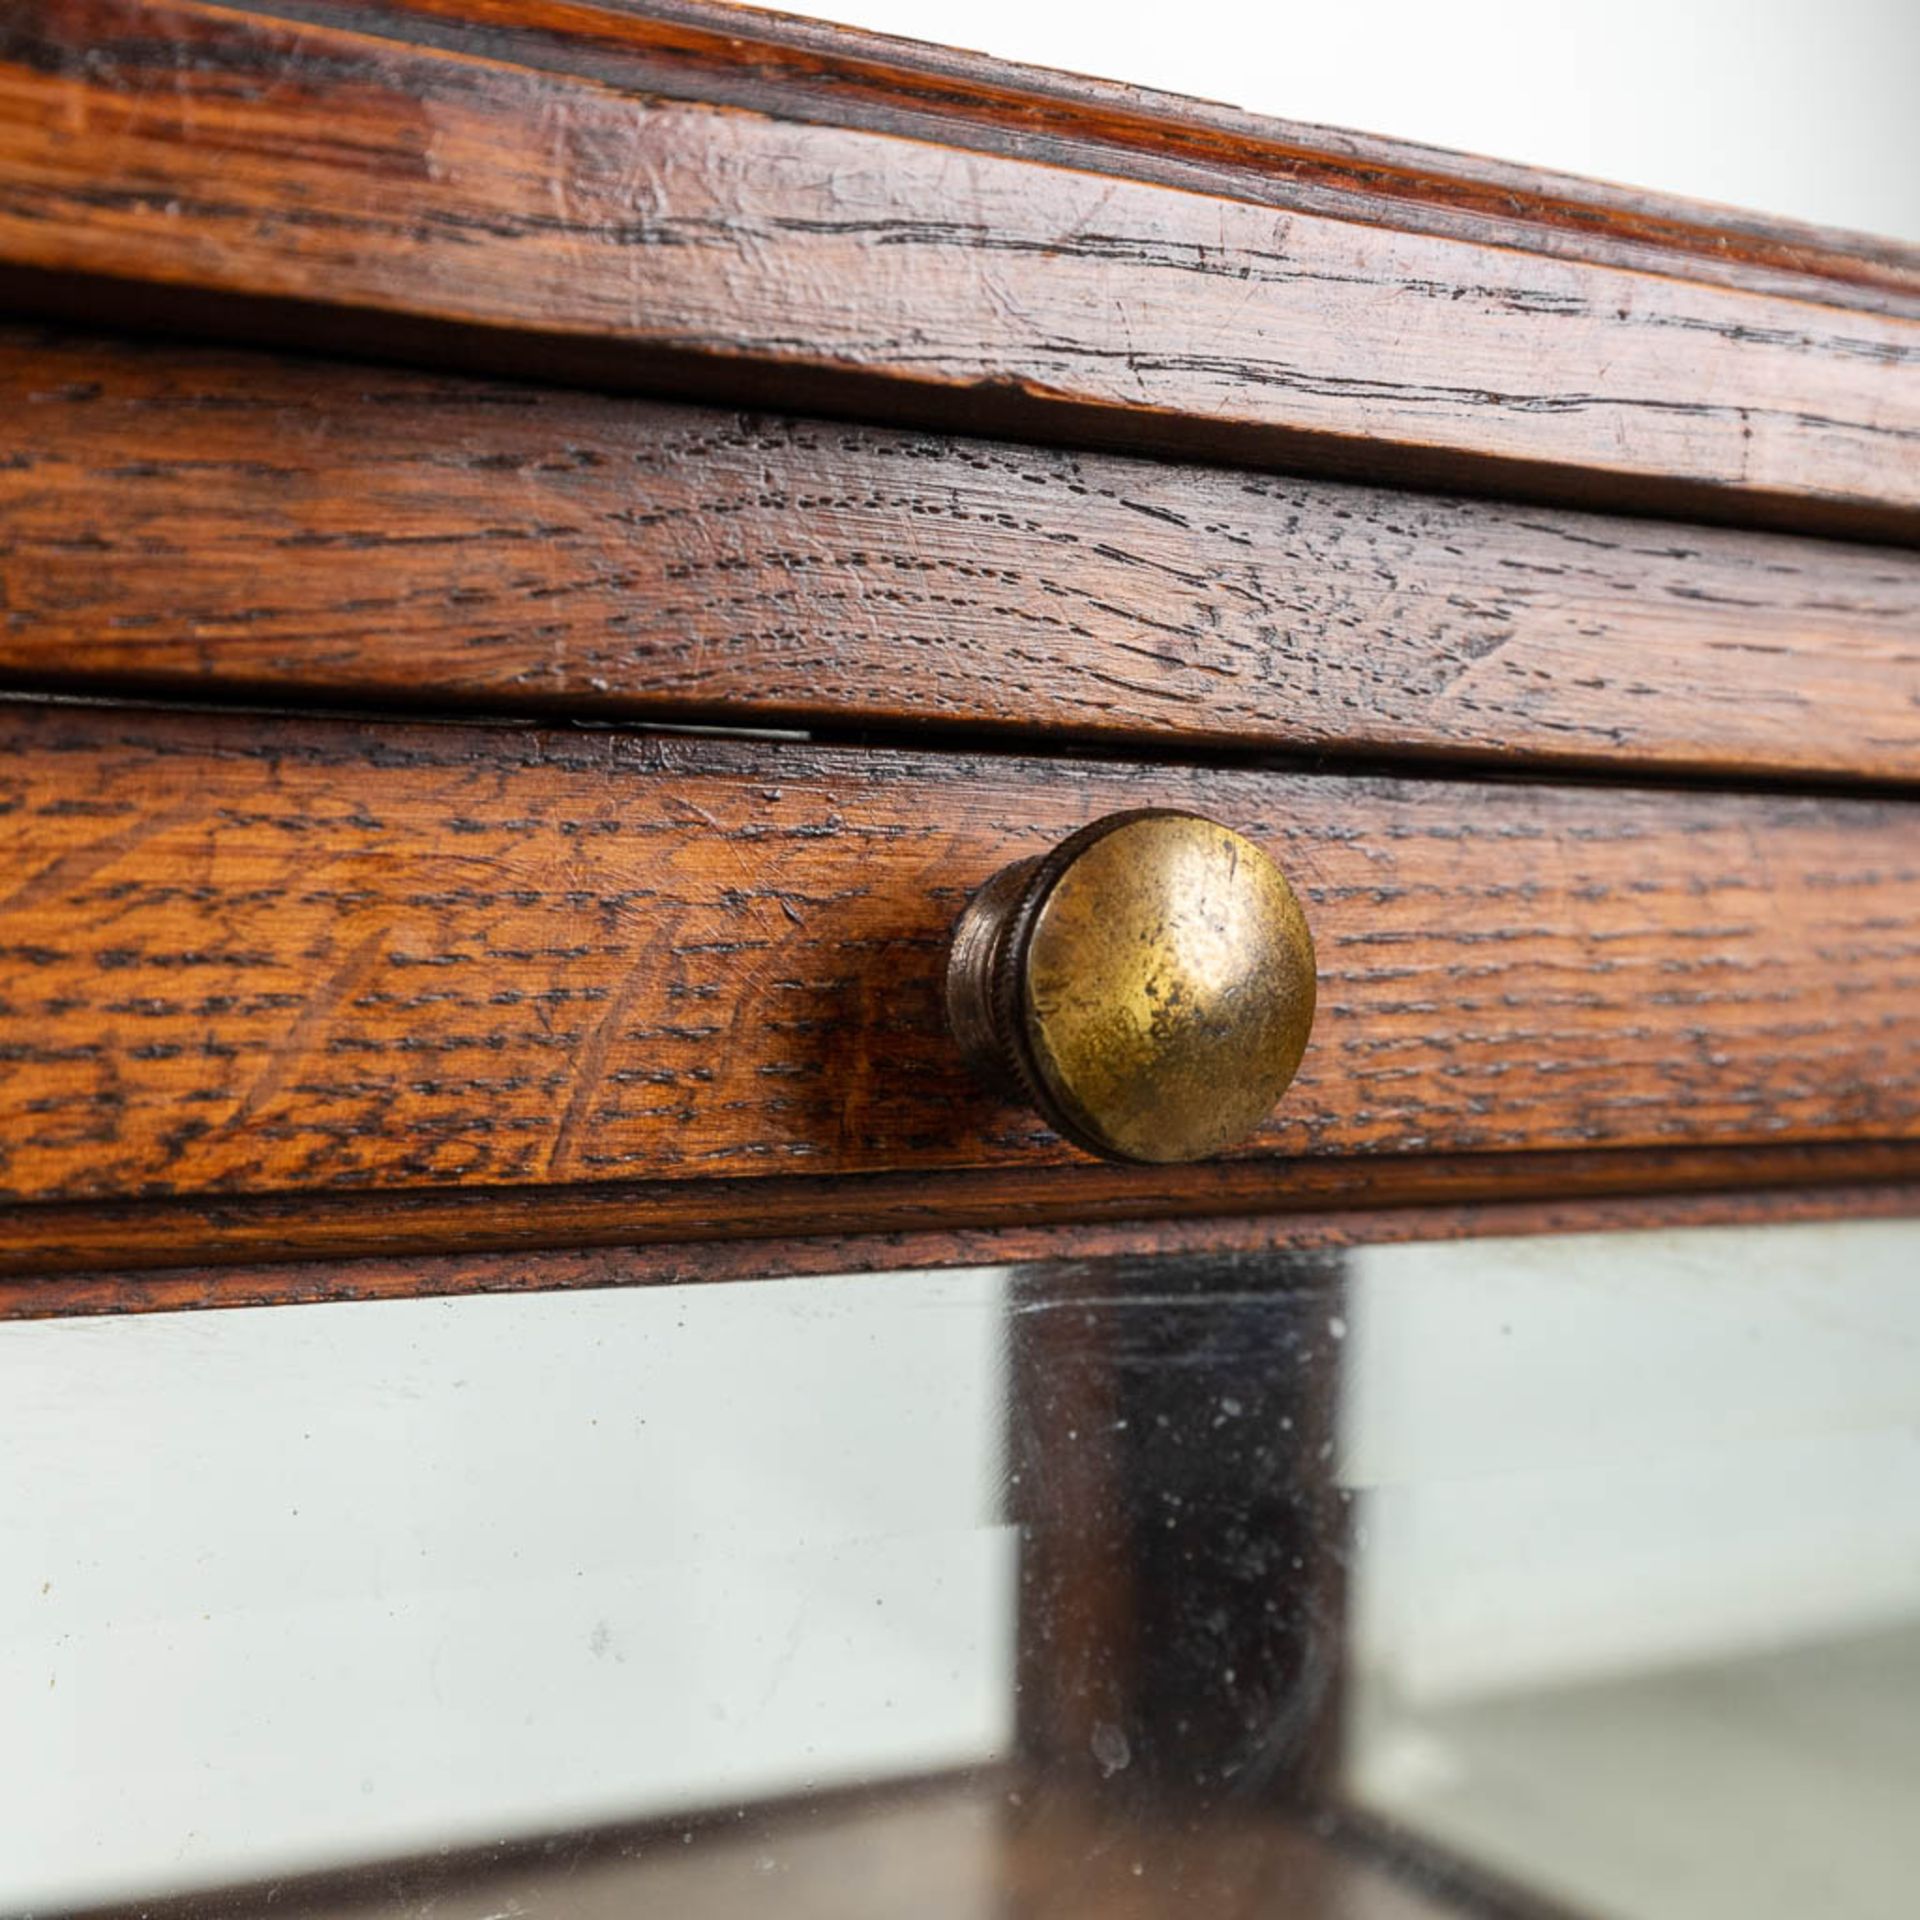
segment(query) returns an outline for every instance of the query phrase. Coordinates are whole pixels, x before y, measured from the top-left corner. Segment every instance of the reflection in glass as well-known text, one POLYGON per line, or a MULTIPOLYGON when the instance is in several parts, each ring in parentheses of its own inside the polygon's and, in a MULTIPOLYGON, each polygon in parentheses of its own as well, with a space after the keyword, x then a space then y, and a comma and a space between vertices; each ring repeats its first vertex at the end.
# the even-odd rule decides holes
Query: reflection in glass
POLYGON ((11 1325, 0 1343, 0 1913, 284 1914, 482 1920, 512 1915, 1306 1916, 1306 1920, 1431 1920, 1442 1915, 1905 1918, 1920 1841, 1920 1224, 1859 1224, 1418 1246, 11 1325))
POLYGON ((1356 1491, 1350 1596, 1348 1790, 1366 1805, 1574 1911, 1659 1920, 1888 1920, 1915 1912, 1920 1800, 1920 1225, 1885 1223, 1361 1250, 1348 1258, 1353 1337, 1343 1398, 1342 1483, 1356 1491))

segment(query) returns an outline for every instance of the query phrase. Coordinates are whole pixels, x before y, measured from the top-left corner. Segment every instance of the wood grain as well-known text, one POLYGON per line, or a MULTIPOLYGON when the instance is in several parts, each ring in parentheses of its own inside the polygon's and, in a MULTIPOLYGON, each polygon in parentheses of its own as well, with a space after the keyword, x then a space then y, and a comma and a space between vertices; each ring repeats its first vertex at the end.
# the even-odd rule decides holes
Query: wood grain
MULTIPOLYGON (((1920 1219, 1920 1157, 1909 1154, 1906 1183, 1609 1194, 1600 1190, 1542 1198, 1455 1200, 1391 1206, 1289 1208, 1284 1196, 1265 1214, 1077 1221, 887 1232, 825 1232, 785 1238, 742 1237, 519 1252, 413 1252, 405 1233, 383 1248, 377 1221, 384 1209, 355 1203, 362 1236, 354 1257, 264 1262, 236 1256, 235 1244, 208 1231, 191 1265, 37 1265, 0 1257, 0 1321, 85 1315, 715 1282, 1038 1262, 1210 1256, 1449 1239, 1879 1218, 1920 1219)), ((1750 1176, 1787 1171, 1771 1150, 1754 1150, 1750 1176)), ((1497 1192, 1499 1159, 1488 1155, 1479 1182, 1497 1192)), ((175 1244, 176 1257, 193 1243, 183 1234, 175 1244)), ((554 1231, 564 1236, 572 1222, 563 1214, 554 1231)), ((152 1254, 127 1237, 124 1249, 152 1254)), ((851 1193, 842 1202, 854 1214, 858 1198, 851 1193)), ((1643 1164, 1639 1179, 1659 1181, 1643 1164)))
MULTIPOLYGON (((1315 214, 876 132, 630 93, 609 80, 179 0, 21 0, 0 36, 0 262, 58 277, 96 323, 138 324, 170 289, 169 318, 195 317, 188 294, 259 303, 307 338, 411 353, 454 350, 406 327, 454 328, 467 353, 555 378, 694 385, 708 393, 1314 468, 1364 478, 1492 488, 1903 539, 1920 538, 1920 322, 1315 214)), ((207 325, 267 324, 260 309, 199 309, 207 325)))
POLYGON ((618 7, 522 0, 274 0, 261 11, 556 71, 662 97, 711 101, 787 119, 856 127, 1340 218, 1848 304, 1920 315, 1920 247, 1361 133, 1263 117, 1219 104, 713 0, 646 0, 618 7))
POLYGON ((782 724, 1045 733, 1101 740, 1724 774, 1910 780, 1920 773, 1920 554, 1088 455, 212 350, 0 332, 0 411, 15 427, 0 477, 0 672, 18 685, 383 704, 395 701, 782 724))
POLYGON ((950 923, 989 873, 1122 806, 1170 804, 1212 813, 1268 846, 1305 900, 1321 956, 1320 1019, 1299 1079, 1252 1152, 1283 1157, 1910 1138, 1920 1129, 1920 834, 1900 802, 1151 768, 510 727, 396 726, 20 705, 1 715, 0 1092, 15 1119, 0 1142, 0 1189, 14 1201, 871 1172, 1072 1163, 1071 1150, 971 1086, 943 1029, 940 983, 950 923))
POLYGON ((1487 1223, 1524 1213, 1528 1231, 1569 1230, 1612 1207, 1703 1207, 1719 1218, 1773 1218, 1779 1210, 1895 1206, 1920 1189, 1920 1141, 1331 1157, 1280 1164, 1246 1159, 1167 1169, 1118 1168, 1091 1162, 923 1173, 613 1181, 515 1189, 451 1186, 385 1191, 372 1206, 356 1191, 184 1196, 148 1201, 52 1202, 0 1207, 0 1278, 431 1255, 646 1247, 649 1270, 675 1275, 918 1267, 1187 1248, 1224 1250, 1313 1231, 1307 1217, 1364 1222, 1363 1238, 1417 1217, 1427 1234, 1508 1231, 1487 1223))

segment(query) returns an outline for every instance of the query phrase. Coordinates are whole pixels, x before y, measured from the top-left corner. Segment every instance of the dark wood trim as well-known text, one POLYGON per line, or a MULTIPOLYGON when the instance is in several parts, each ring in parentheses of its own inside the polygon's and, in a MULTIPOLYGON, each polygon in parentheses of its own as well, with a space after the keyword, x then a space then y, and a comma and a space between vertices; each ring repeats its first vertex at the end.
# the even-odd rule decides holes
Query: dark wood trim
POLYGON ((213 349, 118 342, 0 330, 0 413, 14 428, 0 480, 0 679, 39 688, 377 707, 398 704, 970 736, 1038 734, 1181 753, 1286 749, 1353 763, 1388 759, 1738 778, 1915 781, 1920 761, 1920 554, 1083 454, 213 349))
MULTIPOLYGON (((1904 1177, 1883 1183, 1659 1191, 1660 1175, 1642 1162, 1635 1175, 1649 1191, 1608 1193, 1604 1181, 1582 1182, 1579 1167, 1535 1166, 1533 1177, 1564 1189, 1558 1197, 1457 1199, 1337 1208, 1303 1206, 1236 1215, 1095 1218, 977 1227, 931 1227, 654 1243, 564 1245, 582 1226, 548 1201, 492 1236, 545 1251, 427 1254, 409 1234, 383 1231, 385 1210, 362 1208, 335 1225, 327 1258, 249 1265, 244 1244, 218 1238, 226 1223, 203 1220, 204 1254, 196 1256, 180 1218, 159 1222, 165 1239, 142 1247, 124 1221, 119 1240, 96 1236, 97 1252, 123 1261, 118 1271, 80 1267, 73 1239, 41 1249, 16 1236, 0 1255, 0 1321, 101 1314, 712 1282, 1112 1257, 1216 1255, 1455 1238, 1920 1216, 1920 1154, 1904 1152, 1904 1177), (143 1252, 155 1260, 216 1256, 226 1264, 141 1267, 143 1252)), ((1755 1179, 1793 1177, 1781 1157, 1759 1152, 1745 1170, 1755 1179)), ((846 1181, 839 1202, 857 1211, 860 1182, 846 1181)), ((1822 1156, 1797 1156, 1802 1174, 1820 1172, 1822 1156)), ((1450 1169, 1447 1184, 1469 1193, 1473 1185, 1450 1169)), ((299 1244, 300 1235, 283 1228, 278 1245, 299 1244)), ((599 1229, 610 1242, 618 1226, 608 1218, 599 1229)), ((1836 1155, 1825 1166, 1837 1175, 1845 1169, 1836 1155)), ((256 1232, 255 1248, 275 1244, 256 1232)))
MULTIPOLYGON (((514 34, 476 41, 442 20, 434 44, 385 36, 418 17, 402 7, 350 12, 354 31, 183 0, 21 0, 0 40, 0 262, 44 276, 95 325, 139 326, 169 301, 175 322, 225 328, 278 327, 314 345, 429 352, 419 328, 452 330, 439 349, 508 371, 1307 469, 1353 478, 1529 495, 1890 539, 1920 539, 1920 321, 1806 297, 1719 284, 1672 271, 1708 248, 1696 233, 1654 272, 1306 211, 1033 159, 1018 140, 960 150, 857 125, 783 118, 693 92, 672 100, 610 77, 564 71, 552 48, 607 24, 593 9, 522 11, 514 34), (533 33, 546 64, 514 64, 533 33)), ((1559 212, 1535 226, 1556 232, 1578 196, 1545 194, 1559 212)))
POLYGON ((1230 1250, 1306 1216, 1358 1216, 1370 1209, 1478 1210, 1519 1205, 1568 1208, 1571 1221, 1596 1203, 1691 1199, 1703 1206, 1819 1207, 1863 1203, 1899 1208, 1905 1189, 1920 1183, 1920 1142, 1866 1142, 1831 1145, 1309 1160, 1276 1170, 1253 1162, 1216 1162, 1161 1175, 1089 1164, 917 1177, 875 1176, 572 1186, 543 1190, 433 1189, 384 1195, 372 1208, 361 1194, 205 1197, 183 1201, 0 1208, 0 1277, 31 1280, 68 1273, 609 1247, 667 1246, 671 1258, 725 1264, 727 1253, 687 1254, 688 1245, 757 1244, 739 1263, 744 1272, 768 1245, 790 1245, 792 1259, 906 1266, 984 1260, 1073 1257, 1089 1249, 1148 1250, 1161 1242, 1230 1250))

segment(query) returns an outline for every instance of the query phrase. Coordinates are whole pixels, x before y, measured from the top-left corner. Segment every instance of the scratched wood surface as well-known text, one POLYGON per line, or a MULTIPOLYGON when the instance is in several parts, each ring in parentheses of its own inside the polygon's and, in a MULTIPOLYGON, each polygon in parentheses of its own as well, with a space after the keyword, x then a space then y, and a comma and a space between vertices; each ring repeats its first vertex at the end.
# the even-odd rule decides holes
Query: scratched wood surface
POLYGON ((362 702, 458 703, 774 723, 1007 730, 1128 741, 1859 779, 1920 774, 1920 553, 947 438, 221 350, 40 336, 0 332, 0 413, 13 427, 0 478, 0 671, 18 685, 362 702))
POLYGON ((558 378, 678 385, 731 396, 1303 466, 1370 479, 1491 488, 1902 539, 1920 537, 1920 323, 1911 318, 1312 213, 995 152, 631 91, 605 70, 590 77, 474 48, 446 21, 438 45, 390 36, 406 9, 348 13, 363 31, 178 0, 18 0, 0 31, 0 261, 96 324, 272 325, 333 346, 469 356, 558 378))
POLYGON ((263 11, 573 74, 660 97, 709 101, 789 119, 861 128, 1333 216, 1352 223, 1390 226, 1911 314, 1920 313, 1920 247, 1326 126, 1281 121, 1135 84, 1100 80, 715 0, 671 0, 670 4, 540 6, 525 0, 273 0, 263 11))
POLYGON ((1920 1125, 1920 835, 1900 802, 1203 771, 516 728, 411 727, 26 705, 0 715, 2 1024, 0 1190, 11 1201, 873 1171, 1040 1165, 1076 1156, 971 1085, 944 1032, 939 988, 949 925, 989 873, 1119 806, 1173 803, 1211 812, 1269 845, 1303 894, 1320 949, 1320 1020, 1300 1078, 1251 1152, 1290 1157, 1913 1137, 1920 1125))

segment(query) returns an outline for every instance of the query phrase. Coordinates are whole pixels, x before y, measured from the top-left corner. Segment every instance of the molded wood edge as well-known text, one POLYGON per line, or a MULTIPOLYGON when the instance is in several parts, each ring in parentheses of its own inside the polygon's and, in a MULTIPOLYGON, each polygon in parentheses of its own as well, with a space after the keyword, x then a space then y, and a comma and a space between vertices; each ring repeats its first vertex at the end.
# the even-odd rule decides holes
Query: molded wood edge
MULTIPOLYGON (((0 1320, 638 1285, 669 1285, 1043 1261, 1190 1255, 1447 1239, 1861 1218, 1920 1217, 1920 1152, 1899 1154, 1900 1175, 1887 1183, 1709 1188, 1662 1187, 1677 1171, 1622 1167, 1597 1179, 1573 1166, 1532 1168, 1530 1180, 1502 1183, 1497 1175, 1447 1174, 1458 1198, 1345 1208, 1307 1206, 1264 1213, 1105 1219, 670 1242, 616 1240, 573 1246, 529 1218, 510 1251, 482 1238, 481 1249, 447 1252, 450 1236, 419 1240, 374 1230, 366 1213, 317 1240, 296 1231, 260 1242, 176 1239, 174 1252, 202 1263, 169 1267, 154 1241, 93 1231, 93 1260, 47 1241, 39 1255, 0 1232, 0 1320), (1556 1197, 1517 1197, 1516 1190, 1541 1178, 1565 1182, 1556 1197), (1608 1192, 1622 1178, 1644 1191, 1608 1192), (300 1258, 330 1242, 328 1258, 300 1258)), ((1743 1171, 1755 1181, 1820 1171, 1762 1152, 1743 1171)), ((1846 1161, 1832 1155, 1827 1171, 1844 1176, 1846 1161)))

